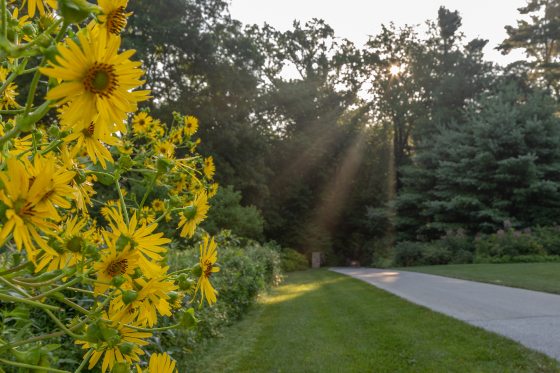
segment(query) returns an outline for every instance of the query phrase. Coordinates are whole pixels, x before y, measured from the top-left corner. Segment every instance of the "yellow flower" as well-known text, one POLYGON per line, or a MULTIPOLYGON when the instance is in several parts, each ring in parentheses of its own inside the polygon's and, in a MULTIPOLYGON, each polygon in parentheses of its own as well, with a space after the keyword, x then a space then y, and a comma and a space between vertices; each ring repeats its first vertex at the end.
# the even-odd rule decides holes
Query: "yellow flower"
POLYGON ((154 222, 155 220, 155 214, 153 210, 149 207, 145 206, 138 212, 139 222, 139 224, 144 225, 148 225, 154 222))
POLYGON ((189 137, 193 135, 193 134, 197 132, 199 124, 197 118, 193 116, 185 116, 184 119, 184 134, 189 137))
POLYGON ((191 205, 186 207, 179 215, 180 219, 178 226, 178 228, 182 228, 180 234, 181 238, 186 236, 191 237, 193 236, 197 225, 199 225, 206 217, 209 207, 206 193, 202 192, 195 199, 191 205))
POLYGON ((44 268, 46 268, 48 272, 73 266, 82 259, 87 243, 91 240, 91 236, 93 232, 91 229, 83 230, 88 221, 78 219, 77 215, 67 220, 64 231, 58 236, 52 236, 56 241, 53 245, 58 251, 45 252, 41 257, 35 271, 38 272, 44 268))
POLYGON ((206 178, 210 180, 213 178, 215 171, 215 167, 212 155, 204 160, 203 172, 206 178))
POLYGON ((151 333, 137 331, 129 327, 121 325, 117 323, 113 323, 109 326, 101 326, 108 332, 99 334, 105 334, 109 335, 108 340, 100 340, 96 343, 89 341, 77 340, 76 344, 81 344, 83 349, 88 349, 93 348, 94 350, 88 365, 89 371, 95 366, 104 354, 101 370, 104 373, 109 369, 110 372, 116 363, 127 363, 131 364, 140 360, 139 356, 145 354, 139 346, 144 346, 150 343, 144 339, 151 337, 151 333))
POLYGON ((177 369, 175 368, 176 364, 175 360, 171 360, 170 356, 166 353, 159 354, 155 353, 150 356, 149 365, 147 370, 142 371, 140 367, 137 364, 137 373, 176 373, 177 369))
POLYGON ((107 162, 112 163, 114 162, 111 154, 107 147, 103 144, 114 145, 119 144, 119 140, 109 134, 103 132, 104 128, 93 121, 86 126, 81 121, 73 129, 73 133, 65 138, 65 142, 69 143, 75 140, 76 144, 72 149, 72 158, 84 151, 95 165, 98 161, 103 169, 107 169, 107 162))
POLYGON ((217 259, 217 247, 213 237, 211 240, 207 234, 200 245, 200 253, 199 264, 201 271, 195 291, 195 293, 200 289, 201 297, 201 303, 205 298, 210 305, 215 303, 217 299, 217 292, 213 287, 209 279, 213 272, 214 273, 219 272, 220 268, 215 266, 217 259))
MULTIPOLYGON (((136 299, 125 305, 121 295, 114 299, 114 308, 121 310, 115 314, 115 320, 119 320, 122 318, 128 318, 133 315, 132 319, 135 319, 139 325, 153 327, 157 322, 157 314, 164 316, 171 316, 171 305, 169 302, 170 297, 169 293, 178 289, 174 282, 166 280, 165 277, 158 276, 147 281, 142 278, 134 279, 135 289, 138 289, 136 299)), ((167 266, 160 271, 162 275, 167 272, 167 266)))
POLYGON ((153 120, 148 126, 147 130, 148 132, 148 137, 152 139, 152 140, 156 140, 160 139, 164 136, 165 132, 165 130, 159 120, 153 120))
POLYGON ((31 260, 34 262, 38 248, 32 243, 34 242, 45 251, 52 251, 40 235, 39 231, 52 235, 57 226, 47 220, 49 219, 57 221, 61 218, 57 214, 53 217, 49 211, 37 207, 45 195, 44 191, 51 182, 51 175, 46 173, 32 179, 23 163, 11 157, 7 162, 7 170, 0 172, 0 181, 4 184, 0 193, 0 199, 7 207, 5 214, 6 220, 0 234, 0 242, 4 242, 12 232, 18 250, 25 248, 31 260))
POLYGON ((127 24, 127 18, 133 13, 126 13, 126 7, 129 0, 98 0, 98 5, 101 7, 102 13, 99 17, 99 21, 108 38, 111 34, 114 35, 119 36, 127 24))
POLYGON ((151 125, 154 119, 145 112, 140 112, 133 117, 132 122, 132 128, 134 133, 137 134, 143 134, 147 133, 148 129, 151 125))
MULTIPOLYGON (((9 83, 4 89, 0 97, 0 110, 4 110, 12 108, 16 108, 20 106, 15 99, 16 96, 18 96, 17 87, 15 83, 9 83)), ((0 67, 0 84, 5 83, 8 77, 9 72, 6 68, 0 67)))
POLYGON ((169 158, 173 158, 175 150, 175 146, 171 142, 163 141, 159 141, 154 144, 154 150, 156 154, 164 155, 165 157, 169 158))
POLYGON ((208 194, 209 199, 210 198, 214 197, 217 193, 219 188, 219 184, 217 183, 213 183, 210 187, 208 194))
POLYGON ((123 140, 117 148, 120 153, 123 154, 130 155, 133 153, 134 149, 134 145, 131 141, 127 140, 123 140))
POLYGON ((140 258, 140 262, 143 273, 148 277, 156 277, 161 269, 154 261, 159 261, 163 258, 160 254, 166 253, 166 249, 162 246, 172 241, 170 239, 163 237, 163 233, 153 233, 157 227, 157 224, 146 225, 146 224, 139 225, 135 212, 130 219, 130 224, 127 224, 123 219, 120 209, 109 208, 107 211, 108 222, 112 232, 108 233, 115 243, 118 240, 130 243, 131 247, 141 253, 140 258))
POLYGON ((41 72, 50 77, 62 80, 62 83, 48 92, 47 99, 52 100, 59 100, 58 105, 68 105, 64 114, 66 120, 71 123, 81 122, 88 123, 95 121, 96 125, 106 126, 106 132, 113 133, 117 131, 125 133, 126 129, 123 123, 129 113, 137 110, 137 102, 148 99, 148 91, 131 91, 144 83, 141 79, 143 72, 139 67, 141 63, 128 60, 135 53, 131 49, 118 55, 118 50, 121 42, 119 37, 107 39, 96 37, 95 31, 84 29, 77 33, 79 43, 69 38, 66 45, 59 43, 58 50, 59 54, 56 58, 56 64, 51 62, 49 67, 41 68, 41 72))
POLYGON ((154 211, 159 212, 163 212, 165 209, 165 204, 162 200, 158 199, 154 199, 152 202, 152 207, 154 211))
POLYGON ((73 187, 70 185, 76 173, 73 171, 68 171, 65 167, 61 167, 56 164, 56 159, 52 157, 48 158, 36 155, 33 163, 28 166, 30 177, 33 183, 43 179, 48 179, 42 184, 43 189, 41 190, 42 196, 37 204, 37 208, 47 210, 53 219, 60 220, 57 210, 57 207, 68 209, 72 206, 67 197, 73 197, 73 187))
POLYGON ((96 294, 101 294, 111 287, 106 283, 110 283, 115 276, 122 276, 128 281, 132 281, 130 276, 134 274, 135 270, 138 266, 139 254, 127 246, 121 251, 117 251, 116 246, 106 238, 109 247, 101 251, 101 259, 94 264, 94 269, 96 273, 97 281, 94 290, 96 294))
POLYGON ((183 141, 183 131, 180 129, 176 129, 170 133, 169 140, 174 144, 181 144, 183 141))
POLYGON ((27 0, 28 9, 28 13, 30 17, 34 17, 36 10, 38 10, 40 15, 44 15, 45 13, 45 5, 47 5, 53 9, 57 9, 57 1, 55 0, 27 0))

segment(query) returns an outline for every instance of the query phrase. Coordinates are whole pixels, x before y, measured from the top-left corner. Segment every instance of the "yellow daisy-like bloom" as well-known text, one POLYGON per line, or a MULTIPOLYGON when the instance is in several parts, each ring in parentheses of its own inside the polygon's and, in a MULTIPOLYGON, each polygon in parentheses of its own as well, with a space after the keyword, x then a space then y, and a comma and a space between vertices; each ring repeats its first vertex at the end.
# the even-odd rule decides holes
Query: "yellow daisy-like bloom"
POLYGON ((178 229, 182 227, 180 234, 181 237, 186 237, 184 236, 193 237, 196 227, 206 218, 209 208, 208 201, 206 193, 202 192, 195 199, 191 205, 187 207, 179 214, 180 218, 178 226, 178 229))
POLYGON ((96 273, 98 282, 95 285, 95 289, 94 290, 96 294, 101 294, 111 287, 106 283, 110 283, 115 276, 122 276, 129 281, 131 281, 131 275, 134 274, 135 270, 138 266, 139 257, 138 253, 133 250, 128 246, 121 251, 117 251, 116 246, 111 243, 108 248, 101 251, 101 259, 94 264, 94 269, 96 273))
MULTIPOLYGON (((9 83, 5 88, 0 97, 0 110, 4 110, 12 108, 16 108, 20 106, 15 99, 18 95, 16 83, 9 83)), ((0 84, 2 84, 7 80, 9 71, 6 68, 0 67, 0 84)))
POLYGON ((106 132, 112 133, 119 131, 126 134, 126 128, 123 123, 128 113, 137 111, 137 103, 148 98, 148 91, 131 91, 145 83, 140 79, 143 73, 139 67, 141 63, 128 60, 136 51, 130 50, 118 54, 121 41, 119 37, 110 38, 106 40, 96 36, 95 30, 84 29, 78 32, 78 43, 71 39, 67 39, 67 45, 59 44, 58 49, 59 54, 56 58, 56 64, 51 62, 49 67, 41 68, 41 72, 50 77, 62 80, 62 83, 48 92, 47 99, 52 100, 58 100, 58 105, 68 105, 64 115, 66 120, 71 123, 83 122, 88 124, 95 121, 96 125, 106 126, 106 132))
MULTIPOLYGON (((139 325, 152 327, 157 324, 157 314, 164 316, 171 316, 171 306, 169 293, 178 289, 178 286, 172 281, 166 280, 165 277, 160 276, 147 281, 142 278, 135 279, 135 289, 140 289, 137 293, 137 298, 128 304, 123 303, 122 294, 114 300, 114 308, 121 310, 115 314, 114 320, 118 320, 129 317, 132 315, 139 325)), ((166 273, 168 268, 162 268, 162 275, 166 273)))
POLYGON ((212 239, 207 234, 200 245, 200 256, 199 263, 201 271, 195 291, 195 293, 200 289, 201 297, 201 303, 205 298, 210 305, 213 305, 217 300, 217 292, 213 287, 209 279, 213 273, 219 272, 220 268, 215 266, 217 259, 217 246, 213 237, 212 239))
POLYGON ((57 9, 57 1, 55 0, 27 0, 28 9, 28 13, 30 17, 34 17, 35 14, 38 9, 40 15, 45 15, 46 5, 53 9, 57 9))
POLYGON ((188 185, 187 178, 184 174, 181 174, 178 181, 175 182, 175 187, 173 191, 177 193, 177 194, 181 193, 184 189, 186 189, 188 185))
POLYGON ((182 144, 183 140, 183 131, 180 129, 176 129, 172 131, 169 136, 169 141, 170 141, 174 144, 182 144))
POLYGON ((137 134, 141 135, 142 134, 146 134, 154 119, 145 112, 140 112, 133 117, 132 122, 132 128, 134 133, 137 134))
POLYGON ((199 125, 198 119, 196 117, 192 116, 185 116, 184 119, 184 134, 189 137, 196 133, 198 129, 199 125))
POLYGON ((149 362, 148 370, 142 370, 137 364, 137 373, 177 373, 177 369, 175 368, 176 362, 170 358, 170 356, 166 353, 161 354, 155 353, 151 355, 149 362))
POLYGON ((82 345, 83 349, 95 348, 89 362, 88 369, 91 370, 98 363, 102 356, 104 356, 101 369, 102 373, 104 373, 108 370, 111 371, 116 363, 125 363, 132 364, 141 360, 139 357, 145 353, 139 346, 144 346, 150 343, 144 339, 151 337, 153 333, 137 331, 129 327, 115 323, 111 325, 111 329, 114 330, 112 338, 107 341, 102 341, 94 343, 77 339, 76 344, 82 345))
POLYGON ((107 169, 107 162, 113 163, 114 161, 110 152, 105 144, 110 145, 117 145, 119 140, 107 133, 103 132, 104 128, 92 121, 86 127, 82 122, 73 128, 73 133, 65 138, 65 142, 69 143, 75 141, 76 143, 72 150, 72 156, 74 157, 84 151, 94 164, 99 162, 103 169, 107 169))
POLYGON ((156 154, 162 155, 168 158, 172 158, 174 157, 175 147, 172 142, 164 141, 159 141, 154 144, 154 150, 156 154))
POLYGON ((159 120, 153 120, 153 122, 149 125, 147 130, 148 132, 148 137, 153 140, 157 140, 161 139, 164 135, 165 134, 165 130, 163 126, 159 120))
POLYGON ((123 140, 119 143, 121 144, 117 146, 118 151, 122 154, 131 155, 134 151, 134 143, 128 140, 123 140))
MULTIPOLYGON (((8 151, 11 156, 17 156, 24 152, 26 152, 30 150, 33 144, 32 139, 32 135, 28 135, 23 137, 16 137, 10 141, 11 146, 8 151)), ((4 125, 5 127, 5 123, 0 123, 0 136, 4 136, 5 132, 4 125)), ((0 152, 0 162, 4 162, 4 157, 0 152)), ((13 127, 14 123, 13 119, 7 121, 9 122, 13 127)))
POLYGON ((73 187, 70 185, 76 173, 73 171, 69 171, 64 167, 57 166, 57 160, 53 157, 48 158, 36 155, 33 164, 30 164, 28 168, 30 177, 33 183, 37 180, 48 177, 51 178, 43 185, 42 196, 37 204, 37 208, 47 210, 53 219, 60 220, 56 207, 68 209, 72 206, 67 197, 73 197, 73 187))
POLYGON ((210 187, 208 193, 208 197, 210 198, 214 197, 217 193, 219 188, 219 184, 217 183, 213 183, 210 187))
POLYGON ((215 173, 215 167, 212 155, 204 160, 203 172, 206 178, 210 180, 214 178, 213 177, 215 173))
POLYGON ((45 252, 39 260, 34 272, 38 272, 45 268, 48 272, 73 266, 82 259, 84 250, 93 232, 91 229, 83 230, 87 223, 87 220, 78 220, 78 216, 74 216, 66 222, 65 228, 60 236, 52 237, 58 241, 53 246, 58 250, 51 252, 45 252))
POLYGON ((152 207, 154 211, 159 212, 163 212, 165 209, 165 202, 159 199, 154 199, 152 202, 152 207))
POLYGON ((139 224, 142 225, 148 225, 154 222, 155 220, 155 213, 150 207, 146 206, 145 206, 139 211, 138 212, 138 216, 139 224))
POLYGON ((157 276, 162 268, 154 262, 160 261, 162 258, 161 254, 166 253, 166 248, 162 246, 167 244, 172 241, 167 238, 163 237, 163 233, 152 233, 157 229, 157 224, 146 225, 146 224, 139 225, 135 212, 130 219, 130 224, 127 224, 124 220, 120 209, 109 208, 107 211, 108 222, 112 232, 108 233, 115 243, 117 240, 128 241, 133 249, 138 251, 143 255, 139 255, 140 263, 143 273, 149 278, 157 276))
POLYGON ((101 8, 102 13, 99 18, 101 28, 104 29, 107 36, 114 35, 119 36, 127 24, 127 18, 133 13, 127 13, 126 10, 128 0, 98 0, 98 4, 101 8))
POLYGON ((43 200, 44 192, 50 184, 52 175, 47 173, 40 175, 32 180, 23 163, 11 157, 7 162, 7 170, 0 172, 0 180, 3 185, 0 195, 0 199, 7 207, 5 214, 7 219, 0 233, 0 242, 4 242, 12 232, 18 250, 25 248, 31 260, 34 261, 38 252, 35 243, 45 251, 52 251, 38 232, 40 231, 53 236, 56 225, 49 221, 49 219, 57 221, 60 216, 52 216, 49 210, 38 208, 39 203, 43 200))

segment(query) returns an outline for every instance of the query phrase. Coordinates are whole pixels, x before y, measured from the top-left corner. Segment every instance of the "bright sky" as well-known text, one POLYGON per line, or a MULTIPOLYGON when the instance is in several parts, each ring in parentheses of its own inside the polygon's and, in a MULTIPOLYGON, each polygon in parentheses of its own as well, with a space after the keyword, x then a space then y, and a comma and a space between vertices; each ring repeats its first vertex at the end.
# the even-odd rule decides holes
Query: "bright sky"
POLYGON ((442 5, 451 10, 459 10, 462 17, 462 30, 469 40, 476 37, 481 37, 490 41, 485 51, 488 59, 505 64, 524 57, 523 53, 512 52, 508 57, 493 49, 507 36, 503 26, 515 25, 519 15, 517 9, 525 5, 527 0, 388 0, 384 1, 374 0, 235 0, 231 0, 230 9, 232 16, 246 24, 261 24, 266 22, 280 30, 290 29, 294 18, 304 22, 313 18, 322 18, 334 29, 337 36, 347 38, 361 46, 370 35, 375 35, 380 29, 381 24, 393 21, 397 26, 407 24, 423 24, 426 19, 436 19, 438 9, 442 5))

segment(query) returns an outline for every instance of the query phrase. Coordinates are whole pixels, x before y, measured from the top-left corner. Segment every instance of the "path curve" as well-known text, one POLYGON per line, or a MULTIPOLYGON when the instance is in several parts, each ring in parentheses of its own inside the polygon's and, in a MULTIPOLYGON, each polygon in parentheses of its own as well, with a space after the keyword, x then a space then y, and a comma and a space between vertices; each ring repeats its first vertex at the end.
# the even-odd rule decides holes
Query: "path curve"
POLYGON ((331 268, 332 271, 354 277, 412 302, 471 324, 507 337, 519 342, 525 346, 542 352, 560 361, 560 295, 532 291, 420 273, 368 268, 331 268))

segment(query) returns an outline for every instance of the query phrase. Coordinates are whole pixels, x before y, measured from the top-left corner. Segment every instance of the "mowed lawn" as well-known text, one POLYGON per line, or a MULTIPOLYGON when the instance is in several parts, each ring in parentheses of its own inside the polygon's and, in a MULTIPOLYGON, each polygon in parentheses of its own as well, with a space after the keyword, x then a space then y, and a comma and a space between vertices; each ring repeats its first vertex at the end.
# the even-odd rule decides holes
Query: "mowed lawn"
POLYGON ((400 268, 400 270, 419 272, 476 281, 540 291, 560 294, 560 263, 516 263, 512 264, 470 264, 415 267, 400 268))
POLYGON ((560 372, 557 362, 539 353, 529 350, 514 342, 412 304, 360 281, 324 270, 316 270, 289 274, 284 284, 271 292, 241 322, 224 331, 225 337, 215 340, 199 354, 204 357, 186 368, 192 372, 443 372, 560 372))

